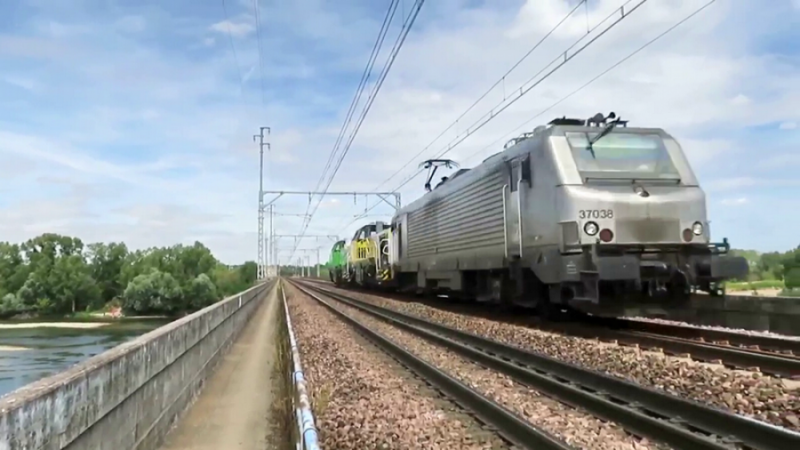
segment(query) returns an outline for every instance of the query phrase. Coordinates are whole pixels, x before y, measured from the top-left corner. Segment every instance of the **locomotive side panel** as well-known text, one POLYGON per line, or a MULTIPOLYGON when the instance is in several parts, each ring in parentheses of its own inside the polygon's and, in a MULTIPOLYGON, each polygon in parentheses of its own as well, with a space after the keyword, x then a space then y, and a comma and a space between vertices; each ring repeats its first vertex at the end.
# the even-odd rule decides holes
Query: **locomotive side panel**
POLYGON ((464 180, 456 179, 446 192, 417 209, 408 213, 407 228, 407 254, 401 262, 403 271, 416 271, 418 266, 423 271, 444 271, 485 269, 503 266, 505 234, 503 215, 502 190, 507 181, 507 175, 501 164, 483 170, 464 180))
MULTIPOLYGON (((554 263, 558 262, 560 255, 559 246, 562 240, 562 234, 570 238, 564 223, 560 223, 560 212, 558 208, 557 195, 563 180, 562 171, 557 160, 553 158, 547 137, 543 136, 535 136, 526 142, 530 141, 531 171, 532 175, 530 189, 525 192, 522 209, 523 215, 523 242, 524 252, 521 258, 525 267, 531 268, 541 281, 548 282, 541 277, 549 272, 553 272, 554 263)), ((557 278, 552 275, 546 278, 551 282, 557 278)))

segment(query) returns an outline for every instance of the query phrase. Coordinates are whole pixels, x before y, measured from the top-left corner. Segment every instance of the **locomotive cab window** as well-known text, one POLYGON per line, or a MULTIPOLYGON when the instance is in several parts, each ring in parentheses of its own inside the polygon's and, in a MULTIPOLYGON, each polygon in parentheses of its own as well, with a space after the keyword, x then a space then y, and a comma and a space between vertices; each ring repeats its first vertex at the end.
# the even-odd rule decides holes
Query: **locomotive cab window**
POLYGON ((583 178, 642 179, 658 179, 680 181, 680 176, 663 142, 662 137, 656 134, 644 134, 613 131, 595 141, 599 132, 569 132, 565 133, 578 169, 583 178))
POLYGON ((517 191, 519 181, 521 180, 529 185, 531 184, 530 156, 526 156, 525 158, 514 160, 509 165, 510 168, 509 179, 510 190, 513 192, 517 191))
POLYGON ((522 160, 521 167, 521 174, 522 180, 532 187, 532 175, 531 158, 529 154, 522 160))
POLYGON ((517 161, 511 165, 510 170, 510 188, 511 192, 517 191, 517 184, 520 176, 519 169, 519 162, 517 161))

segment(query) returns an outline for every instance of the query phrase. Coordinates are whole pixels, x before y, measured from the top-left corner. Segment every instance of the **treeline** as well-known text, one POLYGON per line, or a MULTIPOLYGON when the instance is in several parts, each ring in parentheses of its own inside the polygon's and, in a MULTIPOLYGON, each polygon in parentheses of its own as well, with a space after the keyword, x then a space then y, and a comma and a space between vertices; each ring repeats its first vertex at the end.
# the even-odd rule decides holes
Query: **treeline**
POLYGON ((748 260, 750 267, 750 272, 746 280, 736 280, 740 282, 746 282, 756 287, 786 287, 787 294, 800 289, 800 245, 796 248, 785 252, 774 252, 762 253, 752 250, 734 250, 730 252, 744 257, 748 260))
MULTIPOLYGON (((280 276, 286 277, 293 276, 299 276, 305 272, 309 276, 316 277, 317 273, 317 265, 307 266, 301 266, 287 265, 285 266, 280 266, 280 276)), ((319 267, 320 278, 325 279, 329 278, 327 264, 320 264, 319 267)))
POLYGON ((196 242, 192 246, 177 245, 169 247, 130 251, 124 243, 94 243, 86 245, 78 238, 47 233, 20 244, 0 242, 0 316, 8 317, 24 313, 42 315, 58 315, 82 312, 98 311, 119 305, 126 314, 177 315, 202 308, 224 297, 246 289, 254 284, 257 274, 256 262, 248 262, 232 269, 219 262, 203 244, 196 242))

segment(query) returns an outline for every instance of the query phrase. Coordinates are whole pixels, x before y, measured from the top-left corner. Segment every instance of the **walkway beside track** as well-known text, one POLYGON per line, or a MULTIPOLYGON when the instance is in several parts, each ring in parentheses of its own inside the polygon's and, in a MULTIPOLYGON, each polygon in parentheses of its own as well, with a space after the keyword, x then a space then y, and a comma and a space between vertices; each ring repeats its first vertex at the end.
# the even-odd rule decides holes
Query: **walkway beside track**
POLYGON ((285 394, 277 391, 276 371, 277 325, 277 314, 282 313, 282 304, 273 289, 227 353, 195 403, 169 434, 162 449, 167 450, 249 450, 273 448, 271 436, 273 398, 285 394))

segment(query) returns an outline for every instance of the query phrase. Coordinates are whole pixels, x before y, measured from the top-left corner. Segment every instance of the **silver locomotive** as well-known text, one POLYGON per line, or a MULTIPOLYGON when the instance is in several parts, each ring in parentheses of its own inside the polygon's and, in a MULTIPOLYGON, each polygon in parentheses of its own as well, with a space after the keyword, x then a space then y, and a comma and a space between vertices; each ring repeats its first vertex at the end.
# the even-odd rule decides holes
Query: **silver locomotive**
POLYGON ((572 308, 603 315, 618 315, 629 302, 653 302, 677 306, 688 299, 694 288, 718 294, 716 286, 726 279, 743 277, 749 272, 746 259, 730 255, 728 243, 711 244, 705 196, 679 143, 662 129, 629 127, 612 113, 605 118, 601 113, 587 120, 560 118, 508 142, 503 150, 471 169, 461 169, 432 189, 429 185, 438 164, 445 161, 429 160, 426 165, 433 168, 426 185, 430 192, 397 212, 393 218, 388 238, 392 281, 401 288, 539 308, 545 315, 572 308))

